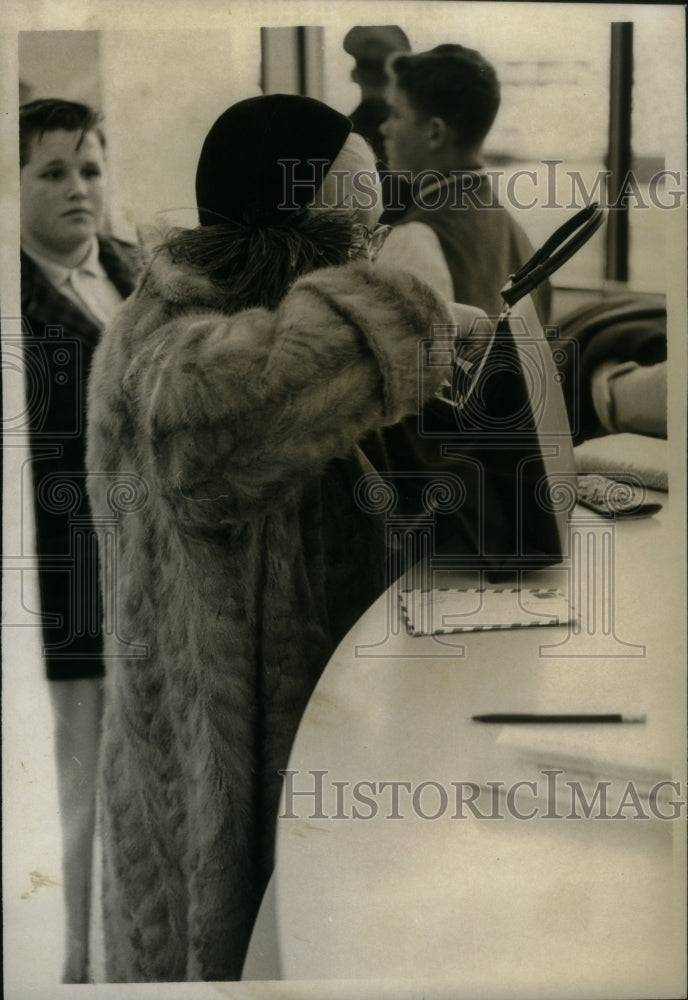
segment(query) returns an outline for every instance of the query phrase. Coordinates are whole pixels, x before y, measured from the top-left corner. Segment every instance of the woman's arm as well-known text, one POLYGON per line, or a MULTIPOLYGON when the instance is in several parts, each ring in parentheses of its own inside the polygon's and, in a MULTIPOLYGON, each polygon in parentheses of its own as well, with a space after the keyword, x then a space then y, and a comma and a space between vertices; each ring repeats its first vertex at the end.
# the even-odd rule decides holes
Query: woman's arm
POLYGON ((167 329, 158 354, 149 355, 147 376, 141 386, 147 429, 158 472, 169 493, 200 504, 213 517, 239 518, 279 501, 306 476, 318 474, 332 458, 346 455, 356 440, 369 431, 394 423, 423 403, 448 373, 457 319, 467 323, 481 311, 457 306, 454 313, 432 290, 409 274, 376 271, 367 266, 323 270, 299 281, 275 313, 257 309, 226 318, 213 315, 180 318, 167 329), (444 350, 421 351, 422 342, 435 347, 443 340, 444 350))

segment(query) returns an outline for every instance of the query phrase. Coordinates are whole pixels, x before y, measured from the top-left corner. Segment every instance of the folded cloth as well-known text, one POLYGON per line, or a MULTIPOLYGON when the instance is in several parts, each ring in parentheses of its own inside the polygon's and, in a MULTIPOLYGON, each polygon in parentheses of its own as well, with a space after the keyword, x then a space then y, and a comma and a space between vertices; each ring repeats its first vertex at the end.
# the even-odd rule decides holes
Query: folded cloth
POLYGON ((666 311, 663 296, 631 294, 611 297, 603 303, 597 302, 589 304, 560 320, 560 335, 555 353, 556 362, 563 379, 562 385, 572 426, 574 444, 599 436, 605 429, 598 416, 592 396, 593 375, 596 369, 606 361, 613 360, 618 364, 631 361, 641 366, 653 366, 667 360, 666 311))
POLYGON ((607 433, 629 432, 662 437, 667 437, 667 361, 641 367, 634 360, 619 363, 611 359, 604 362, 593 371, 590 388, 594 408, 601 425, 607 433))
POLYGON ((574 456, 577 472, 582 473, 595 473, 605 475, 613 479, 629 475, 638 478, 646 488, 668 492, 668 440, 630 433, 619 433, 588 440, 574 448, 574 456))

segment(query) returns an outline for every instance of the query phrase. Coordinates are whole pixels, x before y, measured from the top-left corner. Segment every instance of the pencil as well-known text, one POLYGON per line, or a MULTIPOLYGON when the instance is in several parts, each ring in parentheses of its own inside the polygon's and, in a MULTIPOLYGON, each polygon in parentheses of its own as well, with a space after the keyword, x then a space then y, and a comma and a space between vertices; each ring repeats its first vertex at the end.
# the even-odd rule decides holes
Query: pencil
POLYGON ((617 713, 611 714, 544 714, 506 713, 504 714, 491 714, 472 716, 473 721, 488 723, 502 723, 506 724, 517 723, 535 724, 570 723, 643 723, 647 720, 645 715, 626 715, 617 713))

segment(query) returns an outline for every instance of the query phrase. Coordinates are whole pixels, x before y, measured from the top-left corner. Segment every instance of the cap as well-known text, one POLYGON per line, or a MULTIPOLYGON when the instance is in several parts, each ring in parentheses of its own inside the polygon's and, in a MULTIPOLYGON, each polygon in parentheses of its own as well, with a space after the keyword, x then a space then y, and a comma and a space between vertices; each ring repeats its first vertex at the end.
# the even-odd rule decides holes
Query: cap
POLYGON ((348 53, 359 63, 382 66, 389 55, 395 52, 404 51, 410 51, 410 45, 407 37, 401 28, 396 25, 384 25, 380 26, 355 26, 346 35, 343 41, 343 48, 348 53))

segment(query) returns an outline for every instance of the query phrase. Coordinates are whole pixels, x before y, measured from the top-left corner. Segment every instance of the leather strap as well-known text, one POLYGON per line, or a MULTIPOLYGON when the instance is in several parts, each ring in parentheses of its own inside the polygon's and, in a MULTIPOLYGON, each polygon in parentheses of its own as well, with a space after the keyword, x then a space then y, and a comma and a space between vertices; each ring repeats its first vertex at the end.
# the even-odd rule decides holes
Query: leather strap
POLYGON ((511 306, 533 290, 567 261, 586 243, 602 224, 607 213, 595 202, 579 212, 556 230, 548 239, 515 274, 510 275, 509 280, 500 293, 507 306, 511 306))

